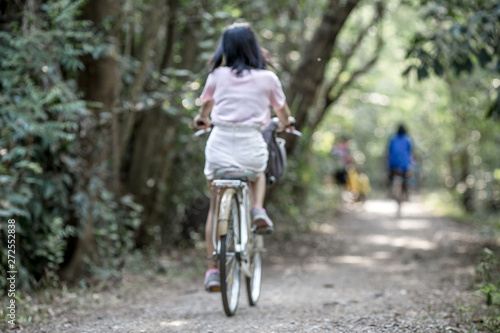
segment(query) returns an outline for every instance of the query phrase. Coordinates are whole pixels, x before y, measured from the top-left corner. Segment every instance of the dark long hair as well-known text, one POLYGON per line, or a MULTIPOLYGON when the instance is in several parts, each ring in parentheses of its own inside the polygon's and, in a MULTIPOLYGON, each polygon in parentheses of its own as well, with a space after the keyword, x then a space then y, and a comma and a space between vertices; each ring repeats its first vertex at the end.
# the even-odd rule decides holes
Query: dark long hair
POLYGON ((256 69, 265 69, 269 63, 267 55, 267 51, 261 48, 250 25, 246 23, 235 23, 225 29, 215 52, 210 62, 212 71, 221 66, 227 66, 235 70, 238 76, 245 70, 256 69))
POLYGON ((398 125, 397 135, 400 136, 407 134, 407 131, 404 125, 403 124, 399 124, 401 125, 398 125))

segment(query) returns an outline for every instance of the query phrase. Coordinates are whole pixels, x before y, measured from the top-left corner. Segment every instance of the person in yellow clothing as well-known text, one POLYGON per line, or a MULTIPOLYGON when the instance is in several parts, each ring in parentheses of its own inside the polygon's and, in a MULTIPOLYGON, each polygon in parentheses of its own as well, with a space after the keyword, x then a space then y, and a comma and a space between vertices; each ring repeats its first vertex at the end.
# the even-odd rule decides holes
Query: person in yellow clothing
POLYGON ((347 187, 347 179, 348 175, 347 170, 347 166, 352 163, 349 146, 349 141, 346 136, 342 136, 340 142, 334 144, 331 150, 331 153, 334 157, 335 170, 334 171, 334 177, 337 184, 342 187, 347 187))
POLYGON ((370 191, 370 185, 368 176, 363 173, 358 173, 354 160, 351 156, 349 145, 349 140, 346 136, 342 136, 341 141, 332 147, 331 153, 335 158, 335 181, 346 191, 348 195, 343 197, 349 201, 355 201, 364 200, 370 191))

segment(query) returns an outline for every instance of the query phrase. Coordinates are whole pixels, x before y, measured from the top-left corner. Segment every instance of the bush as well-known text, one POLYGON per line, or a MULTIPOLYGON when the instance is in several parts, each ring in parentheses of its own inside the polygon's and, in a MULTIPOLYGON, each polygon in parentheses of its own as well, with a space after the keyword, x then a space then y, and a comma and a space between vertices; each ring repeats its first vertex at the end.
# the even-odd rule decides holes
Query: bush
POLYGON ((500 327, 500 257, 496 253, 486 247, 483 252, 483 257, 481 262, 476 269, 476 277, 478 278, 479 282, 477 291, 484 295, 485 302, 488 307, 488 311, 485 313, 485 317, 483 320, 483 326, 494 331, 500 327))
MULTIPOLYGON (((91 23, 77 19, 78 9, 84 1, 56 0, 46 2, 33 12, 17 12, 15 5, 9 6, 7 22, 0 27, 0 113, 0 230, 7 230, 7 219, 16 219, 16 264, 18 289, 27 289, 42 283, 57 283, 57 273, 67 254, 67 246, 69 237, 79 237, 79 229, 89 214, 100 219, 96 231, 102 241, 98 249, 104 247, 112 250, 102 250, 99 254, 105 257, 116 257, 115 252, 130 248, 131 234, 136 225, 140 208, 127 197, 117 201, 107 192, 98 174, 99 170, 86 170, 84 160, 80 155, 82 147, 79 133, 93 128, 84 128, 82 121, 90 116, 85 102, 77 94, 75 79, 78 70, 82 68, 81 56, 88 54, 98 56, 107 48, 89 29, 91 23), (86 201, 90 196, 97 199, 86 201)), ((7 261, 6 233, 2 232, 0 239, 0 275, 5 276, 7 261)), ((0 279, 0 290, 6 287, 5 279, 0 279)))

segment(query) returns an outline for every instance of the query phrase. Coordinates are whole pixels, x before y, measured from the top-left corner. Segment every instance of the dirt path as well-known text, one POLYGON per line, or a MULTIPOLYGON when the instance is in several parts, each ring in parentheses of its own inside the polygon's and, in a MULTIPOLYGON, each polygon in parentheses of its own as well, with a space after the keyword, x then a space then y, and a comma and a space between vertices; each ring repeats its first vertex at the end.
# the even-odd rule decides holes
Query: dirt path
POLYGON ((100 293, 95 304, 63 310, 42 324, 24 327, 22 331, 31 332, 216 332, 442 332, 446 331, 461 332, 458 328, 461 319, 456 306, 469 298, 469 278, 474 270, 468 252, 478 248, 479 240, 469 228, 451 221, 434 217, 423 209, 419 203, 407 203, 400 218, 396 218, 394 203, 386 201, 367 201, 361 211, 346 213, 338 218, 318 223, 315 232, 301 236, 300 245, 276 241, 268 246, 261 298, 257 307, 249 307, 243 288, 240 295, 240 306, 235 316, 229 319, 224 315, 219 294, 208 294, 203 291, 200 278, 166 283, 163 278, 126 279, 119 291, 100 293))

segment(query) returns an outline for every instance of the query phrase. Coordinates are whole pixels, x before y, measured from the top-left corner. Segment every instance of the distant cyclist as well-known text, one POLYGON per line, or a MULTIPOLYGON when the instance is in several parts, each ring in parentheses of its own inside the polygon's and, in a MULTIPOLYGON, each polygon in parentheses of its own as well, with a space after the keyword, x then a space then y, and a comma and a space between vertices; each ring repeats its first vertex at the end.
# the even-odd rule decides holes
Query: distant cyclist
POLYGON ((389 181, 391 185, 395 175, 401 175, 403 178, 403 193, 406 198, 408 194, 408 190, 407 179, 411 176, 413 162, 412 147, 412 143, 410 138, 404 125, 400 124, 398 127, 397 131, 390 139, 388 147, 388 155, 389 181))

